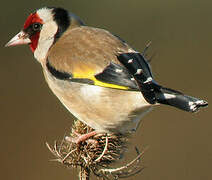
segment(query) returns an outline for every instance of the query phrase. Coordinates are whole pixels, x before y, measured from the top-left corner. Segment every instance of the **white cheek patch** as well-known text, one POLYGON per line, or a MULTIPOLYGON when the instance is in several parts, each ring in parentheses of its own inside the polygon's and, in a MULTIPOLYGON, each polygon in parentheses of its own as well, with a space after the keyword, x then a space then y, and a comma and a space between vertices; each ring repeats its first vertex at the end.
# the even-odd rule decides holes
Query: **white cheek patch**
POLYGON ((37 47, 35 51, 34 52, 34 57, 40 62, 46 58, 48 52, 50 47, 51 47, 54 42, 54 37, 57 32, 58 28, 57 24, 56 23, 53 18, 53 15, 52 10, 54 9, 50 9, 45 7, 43 8, 38 10, 37 12, 38 16, 42 19, 43 23, 43 25, 40 33, 37 47))
POLYGON ((58 27, 55 21, 51 21, 49 22, 45 24, 44 23, 42 29, 40 33, 39 41, 48 40, 55 37, 53 36, 56 34, 58 27))
POLYGON ((54 41, 54 37, 57 32, 58 28, 58 27, 55 21, 50 21, 43 25, 42 30, 41 30, 39 38, 38 45, 34 53, 35 58, 39 61, 40 61, 46 58, 48 52, 50 47, 51 47, 54 41))

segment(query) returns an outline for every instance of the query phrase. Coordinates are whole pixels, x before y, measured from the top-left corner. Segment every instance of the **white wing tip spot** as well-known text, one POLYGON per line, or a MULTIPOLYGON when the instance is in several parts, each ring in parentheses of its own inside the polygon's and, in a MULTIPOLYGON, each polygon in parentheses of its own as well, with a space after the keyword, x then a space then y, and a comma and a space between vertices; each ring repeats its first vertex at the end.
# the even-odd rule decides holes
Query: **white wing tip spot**
POLYGON ((120 73, 124 71, 121 69, 118 69, 114 70, 118 73, 120 73))
POLYGON ((133 61, 133 59, 129 59, 128 62, 128 63, 132 63, 133 61))
POLYGON ((142 69, 137 69, 136 74, 135 72, 135 76, 137 74, 141 74, 142 73, 142 69))
POLYGON ((146 81, 143 83, 147 83, 152 81, 153 79, 150 77, 148 77, 146 81))

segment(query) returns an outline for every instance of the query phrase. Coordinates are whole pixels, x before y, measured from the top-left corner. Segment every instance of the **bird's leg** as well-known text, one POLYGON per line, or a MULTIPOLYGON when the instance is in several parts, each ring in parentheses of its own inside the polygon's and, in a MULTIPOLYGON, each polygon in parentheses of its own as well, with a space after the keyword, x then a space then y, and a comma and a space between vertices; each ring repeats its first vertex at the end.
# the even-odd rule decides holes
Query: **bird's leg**
POLYGON ((95 131, 91 131, 91 132, 84 134, 80 134, 76 132, 73 132, 77 137, 74 138, 67 136, 65 138, 67 141, 78 144, 81 142, 85 141, 91 137, 97 134, 97 132, 95 131))

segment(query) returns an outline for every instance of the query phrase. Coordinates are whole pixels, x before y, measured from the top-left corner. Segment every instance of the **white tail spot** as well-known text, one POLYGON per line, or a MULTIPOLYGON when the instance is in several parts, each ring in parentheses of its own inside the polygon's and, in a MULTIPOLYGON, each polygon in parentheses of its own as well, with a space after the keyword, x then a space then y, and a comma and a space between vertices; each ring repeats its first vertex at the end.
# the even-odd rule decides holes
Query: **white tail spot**
POLYGON ((164 94, 165 99, 171 99, 176 98, 176 95, 164 93, 163 96, 164 94))

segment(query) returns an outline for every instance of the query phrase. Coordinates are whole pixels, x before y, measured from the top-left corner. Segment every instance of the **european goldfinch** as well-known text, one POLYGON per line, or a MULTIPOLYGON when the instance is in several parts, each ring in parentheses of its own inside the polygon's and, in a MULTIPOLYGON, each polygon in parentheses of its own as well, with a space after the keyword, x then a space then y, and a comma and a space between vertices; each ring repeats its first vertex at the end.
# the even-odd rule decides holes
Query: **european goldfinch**
MULTIPOLYGON (((128 44, 118 37, 105 30, 87 26, 75 15, 61 8, 44 7, 29 15, 24 24, 23 30, 8 42, 6 46, 13 46, 23 44, 29 44, 34 56, 42 66, 45 78, 50 88, 68 110, 77 118, 84 123, 95 129, 95 132, 111 132, 124 133, 135 130, 141 119, 145 114, 151 110, 154 105, 165 104, 173 106, 186 111, 195 112, 201 107, 207 106, 207 102, 196 98, 185 95, 177 91, 163 87, 155 82, 152 75, 150 67, 143 54, 142 54, 131 48, 128 44)), ((91 132, 91 136, 95 134, 91 132)))

